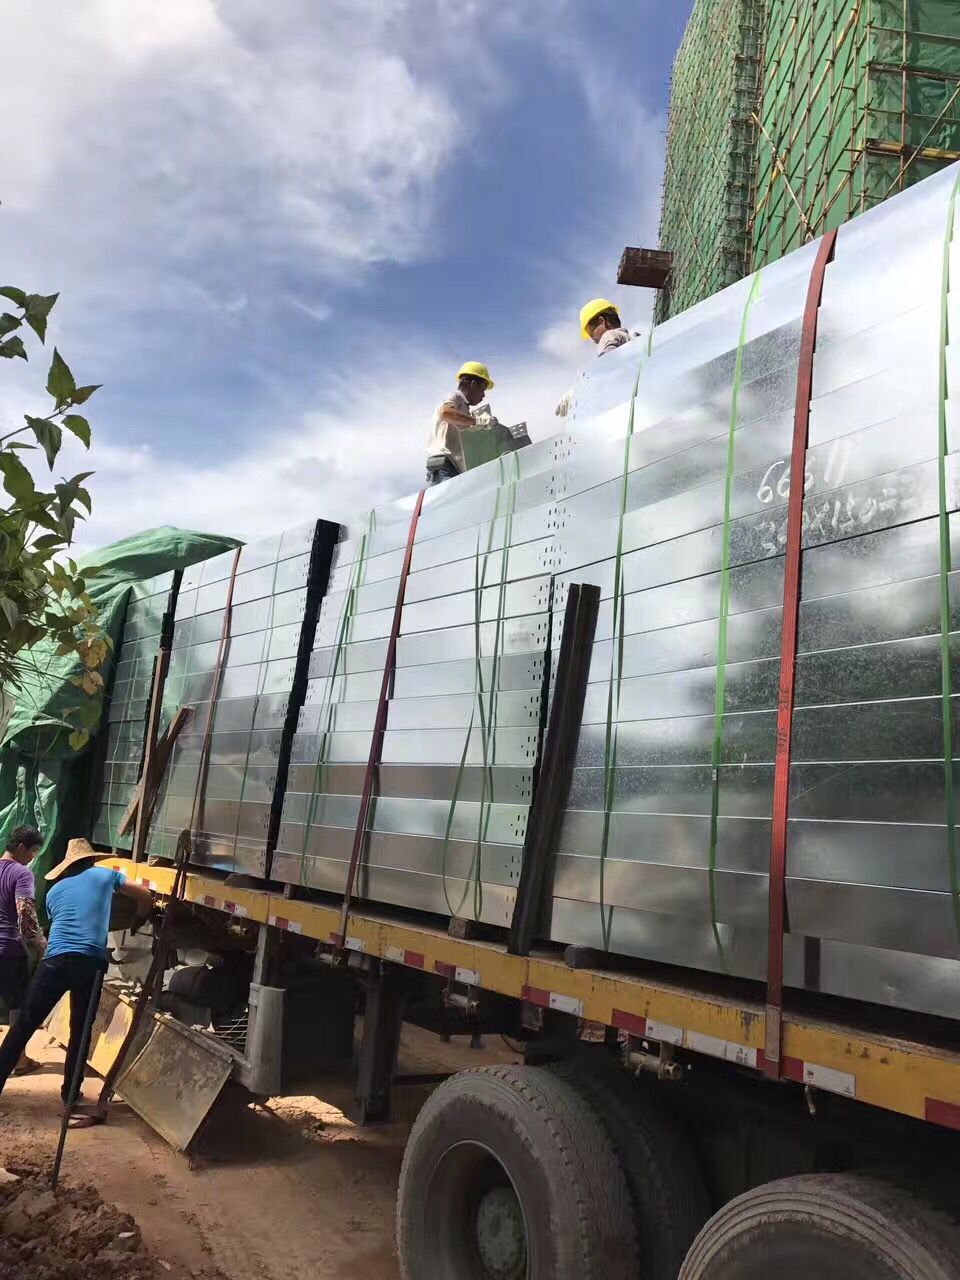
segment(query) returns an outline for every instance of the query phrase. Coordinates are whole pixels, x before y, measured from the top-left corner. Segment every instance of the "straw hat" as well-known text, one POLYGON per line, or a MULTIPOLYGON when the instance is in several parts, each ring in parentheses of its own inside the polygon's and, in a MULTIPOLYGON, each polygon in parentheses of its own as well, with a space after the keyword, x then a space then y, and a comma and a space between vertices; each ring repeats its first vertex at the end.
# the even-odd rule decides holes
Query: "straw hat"
POLYGON ((45 877, 47 881, 55 881, 70 867, 80 862, 99 859, 102 855, 95 850, 87 840, 82 838, 77 838, 69 841, 64 859, 47 873, 45 877))

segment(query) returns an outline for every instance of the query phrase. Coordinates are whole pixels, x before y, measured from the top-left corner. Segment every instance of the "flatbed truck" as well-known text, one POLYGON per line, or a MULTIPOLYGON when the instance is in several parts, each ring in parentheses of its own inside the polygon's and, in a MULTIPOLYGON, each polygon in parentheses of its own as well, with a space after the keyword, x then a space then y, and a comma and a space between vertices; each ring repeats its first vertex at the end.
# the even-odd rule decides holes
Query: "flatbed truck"
MULTIPOLYGON (((502 937, 458 937, 448 922, 353 905, 343 947, 338 947, 342 902, 335 898, 238 886, 211 873, 189 872, 183 900, 194 922, 227 922, 256 946, 251 990, 282 982, 282 954, 307 956, 337 984, 356 985, 360 1032, 354 1059, 357 1118, 362 1123, 388 1119, 401 1027, 406 1019, 440 1032, 504 1034, 523 1054, 523 1064, 481 1068, 444 1079, 423 1107, 406 1145, 398 1199, 397 1251, 404 1280, 545 1280, 549 1277, 647 1277, 666 1280, 755 1280, 776 1275, 931 1280, 960 1277, 959 1193, 954 1169, 960 1168, 960 1059, 948 1024, 926 1016, 892 1017, 885 1010, 841 1000, 790 1000, 783 1014, 781 1081, 764 1074, 765 1010, 763 990, 722 978, 558 949, 511 955, 502 937)), ((343 1004, 321 980, 310 1018, 316 1044, 342 1039, 343 1004)), ((171 894, 175 871, 111 856, 104 860, 165 898, 171 894)))

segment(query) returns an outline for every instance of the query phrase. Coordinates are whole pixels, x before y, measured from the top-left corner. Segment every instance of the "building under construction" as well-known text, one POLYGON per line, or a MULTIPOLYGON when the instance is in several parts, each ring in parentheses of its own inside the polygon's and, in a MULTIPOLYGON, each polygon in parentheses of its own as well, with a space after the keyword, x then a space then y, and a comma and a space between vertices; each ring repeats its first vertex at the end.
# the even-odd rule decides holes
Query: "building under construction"
POLYGON ((658 320, 684 309, 960 158, 960 4, 955 0, 697 0, 674 66, 660 246, 674 255, 670 281, 659 297, 658 320))

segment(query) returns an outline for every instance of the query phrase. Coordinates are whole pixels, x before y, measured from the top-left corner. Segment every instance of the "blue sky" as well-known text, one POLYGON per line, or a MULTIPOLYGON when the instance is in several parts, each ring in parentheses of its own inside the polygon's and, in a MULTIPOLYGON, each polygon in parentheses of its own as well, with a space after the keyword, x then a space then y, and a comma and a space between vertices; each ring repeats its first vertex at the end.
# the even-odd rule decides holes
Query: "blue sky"
MULTIPOLYGON (((623 244, 655 244, 669 68, 691 5, 659 0, 517 0, 505 6, 466 0, 167 0, 162 5, 142 0, 7 0, 0 15, 8 99, 23 104, 5 152, 0 229, 0 276, 34 292, 63 291, 52 332, 81 380, 105 384, 91 404, 95 512, 82 540, 89 546, 149 525, 170 522, 252 536, 316 514, 342 515, 418 487, 429 418, 463 359, 485 359, 498 382, 491 403, 504 421, 528 420, 535 436, 553 429, 552 407, 590 352, 577 338, 576 311, 586 296, 610 293, 623 244)), ((4 372, 0 414, 12 420, 35 405, 38 368, 4 372)), ((649 296, 623 290, 624 312, 635 325, 647 320, 649 296)))

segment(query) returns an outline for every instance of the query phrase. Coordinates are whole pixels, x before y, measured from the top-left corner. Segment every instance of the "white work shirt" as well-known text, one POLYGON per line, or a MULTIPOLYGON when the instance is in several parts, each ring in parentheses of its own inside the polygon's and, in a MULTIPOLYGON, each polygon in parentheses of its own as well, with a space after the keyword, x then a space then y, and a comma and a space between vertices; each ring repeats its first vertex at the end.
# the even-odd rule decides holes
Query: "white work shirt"
MULTIPOLYGON (((599 358, 641 336, 639 331, 631 331, 623 327, 613 330, 608 330, 602 336, 597 346, 596 358, 599 358)), ((576 390, 572 387, 563 397, 555 409, 556 416, 565 417, 569 414, 573 404, 576 390)))
POLYGON ((627 330, 624 326, 614 330, 608 330, 602 336, 598 344, 597 357, 601 357, 611 351, 629 342, 640 334, 627 330))
POLYGON ((476 423, 471 427, 448 421, 444 414, 449 408, 474 418, 475 412, 461 392, 457 389, 436 411, 427 447, 427 458, 448 457, 461 474, 466 469, 462 439, 463 434, 475 430, 485 430, 484 424, 476 423))

